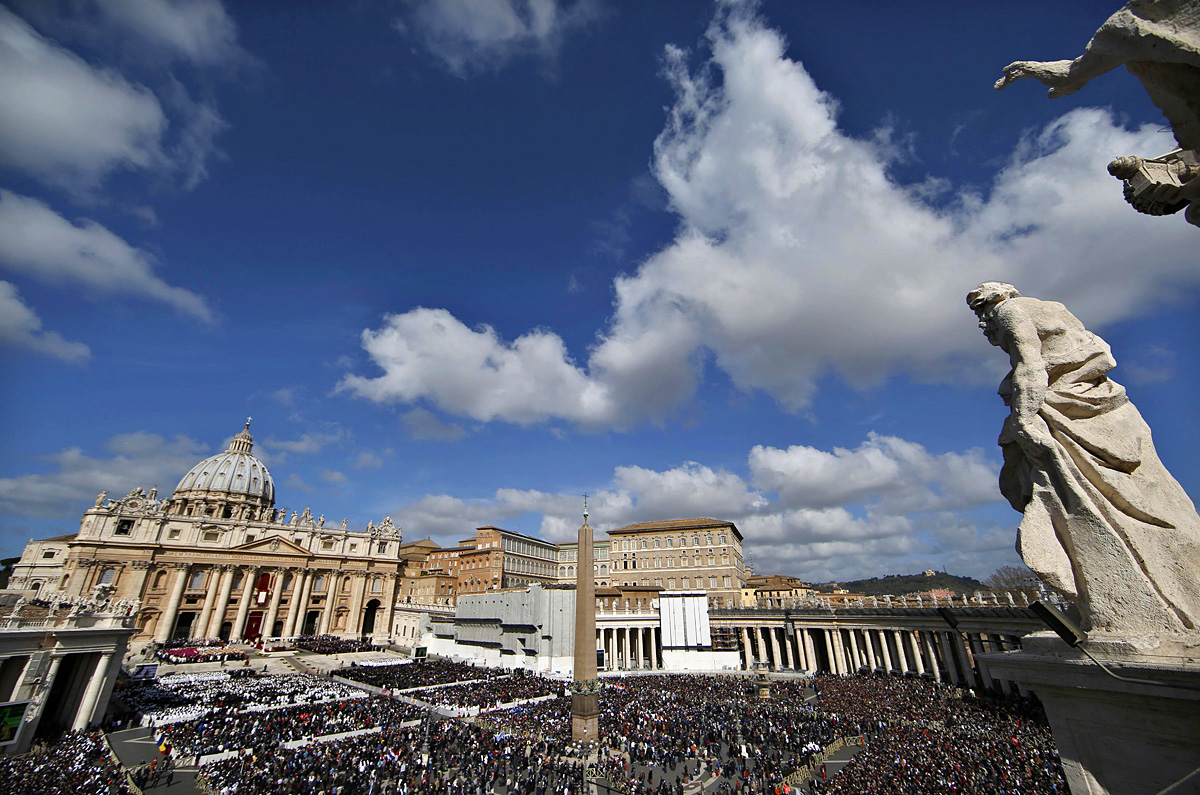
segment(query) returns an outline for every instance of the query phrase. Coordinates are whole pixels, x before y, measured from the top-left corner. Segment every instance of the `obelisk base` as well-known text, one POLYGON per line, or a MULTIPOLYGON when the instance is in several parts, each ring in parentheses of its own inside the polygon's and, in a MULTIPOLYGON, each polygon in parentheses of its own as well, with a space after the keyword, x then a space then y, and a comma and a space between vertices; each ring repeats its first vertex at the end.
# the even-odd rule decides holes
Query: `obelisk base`
POLYGON ((586 741, 593 742, 598 739, 599 703, 599 695, 595 693, 584 694, 572 693, 572 740, 577 741, 586 741))

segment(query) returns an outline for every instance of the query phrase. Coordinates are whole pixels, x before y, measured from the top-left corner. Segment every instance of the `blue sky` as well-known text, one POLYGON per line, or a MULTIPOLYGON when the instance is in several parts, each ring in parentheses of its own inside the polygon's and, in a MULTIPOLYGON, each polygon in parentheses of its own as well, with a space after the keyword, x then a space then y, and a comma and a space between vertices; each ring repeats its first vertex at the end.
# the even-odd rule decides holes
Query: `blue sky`
POLYGON ((656 3, 430 0, 408 3, 223 5, 213 0, 17 2, 0 11, 0 333, 3 458, 0 468, 0 554, 17 555, 27 538, 71 532, 97 492, 155 486, 167 493, 194 462, 223 448, 249 414, 258 453, 276 478, 277 504, 361 526, 391 514, 409 538, 451 544, 489 523, 564 541, 574 535, 585 490, 597 530, 652 519, 710 516, 737 521, 756 570, 826 581, 939 568, 980 577, 1012 562, 1017 515, 998 497, 996 437, 1006 410, 994 393, 1006 362, 980 335, 963 296, 983 279, 1011 280, 1025 294, 1062 301, 1113 346, 1120 380, 1155 431, 1159 454, 1191 495, 1197 493, 1197 246, 1196 230, 1181 219, 1137 216, 1103 168, 1116 155, 1157 155, 1175 147, 1162 116, 1123 69, 1053 102, 1031 80, 993 91, 1005 63, 1076 57, 1111 9, 1099 3, 920 4, 772 2, 656 3))

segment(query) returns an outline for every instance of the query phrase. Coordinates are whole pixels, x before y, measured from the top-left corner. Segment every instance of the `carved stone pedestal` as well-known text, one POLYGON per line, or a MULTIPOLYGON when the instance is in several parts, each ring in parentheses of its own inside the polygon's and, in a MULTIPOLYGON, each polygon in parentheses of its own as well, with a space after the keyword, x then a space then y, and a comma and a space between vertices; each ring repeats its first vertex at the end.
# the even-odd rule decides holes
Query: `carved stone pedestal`
POLYGON ((1038 696, 1045 707, 1072 795, 1141 795, 1158 792, 1186 778, 1172 793, 1200 793, 1200 662, 1200 638, 1163 641, 1150 638, 1105 640, 1094 637, 1087 645, 1089 651, 1115 673, 1123 677, 1156 682, 1152 684, 1124 682, 1110 676, 1078 650, 1072 649, 1053 633, 1045 632, 1025 637, 1021 651, 980 655, 993 677, 1019 682, 1038 696), (1196 688, 1178 689, 1167 684, 1196 688))
POLYGON ((572 738, 577 741, 595 742, 598 736, 599 704, 599 694, 594 692, 586 694, 575 692, 571 694, 572 704, 572 738))

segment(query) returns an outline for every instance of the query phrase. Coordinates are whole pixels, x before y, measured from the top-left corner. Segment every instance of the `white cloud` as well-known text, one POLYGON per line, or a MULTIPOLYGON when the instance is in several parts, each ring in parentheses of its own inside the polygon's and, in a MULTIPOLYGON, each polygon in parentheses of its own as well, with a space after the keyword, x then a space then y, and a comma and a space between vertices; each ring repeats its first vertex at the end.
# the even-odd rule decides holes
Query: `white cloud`
POLYGON ((567 34, 597 18, 598 8, 594 0, 563 2, 559 0, 495 0, 481 4, 470 0, 420 0, 408 8, 405 15, 394 23, 400 34, 411 34, 453 74, 463 77, 473 73, 499 68, 515 57, 530 54, 552 59, 556 56, 567 34))
POLYGON ((329 444, 343 441, 346 435, 344 430, 340 429, 330 432, 321 432, 305 433, 297 440, 280 440, 273 438, 266 438, 261 444, 266 447, 276 450, 280 450, 290 453, 307 455, 318 453, 329 444))
POLYGON ((778 492, 781 502, 791 508, 820 509, 873 499, 876 513, 900 514, 917 511, 971 508, 997 500, 996 472, 979 449, 958 453, 930 454, 923 446, 897 438, 872 433, 855 451, 838 448, 828 452, 805 446, 791 446, 787 450, 756 445, 750 452, 749 465, 754 483, 767 491, 778 492))
POLYGON ((358 454, 355 460, 354 467, 361 470, 368 469, 378 469, 382 467, 383 463, 383 459, 378 455, 369 451, 363 451, 358 454))
POLYGON ((465 435, 465 431, 458 425, 450 423, 444 423, 434 414, 425 409, 419 407, 401 416, 405 427, 413 438, 419 440, 442 441, 450 442, 457 441, 465 435))
POLYGON ((5 281, 0 281, 0 344, 23 348, 54 357, 70 363, 82 363, 90 358, 90 349, 84 344, 65 340, 59 334, 42 330, 42 322, 35 312, 23 303, 15 286, 5 281))
POLYGON ((145 42, 199 65, 210 65, 239 60, 245 57, 237 43, 236 26, 218 0, 140 0, 134 3, 123 0, 95 0, 97 6, 116 26, 136 35, 145 42))
POLYGON ((83 192, 98 185, 108 173, 118 168, 158 169, 168 162, 160 144, 167 125, 167 119, 156 97, 143 86, 133 84, 114 71, 97 69, 72 53, 47 40, 11 12, 0 7, 0 161, 52 183, 83 192))
POLYGON ((206 452, 206 446, 181 435, 169 440, 146 431, 115 435, 105 442, 104 447, 110 456, 89 456, 76 446, 46 458, 58 471, 0 479, 0 509, 4 514, 61 518, 78 518, 85 507, 90 506, 98 492, 107 491, 113 496, 122 496, 135 487, 149 488, 155 485, 160 486, 160 496, 168 496, 177 482, 206 452))
POLYGON ((300 476, 296 473, 290 473, 284 482, 284 486, 288 489, 305 493, 311 493, 316 490, 300 476))
POLYGON ((162 301, 182 313, 210 322, 214 319, 211 309, 202 297, 185 289, 171 286, 154 274, 154 257, 146 251, 135 248, 100 224, 85 218, 74 225, 40 201, 0 189, 0 266, 51 283, 76 283, 98 293, 126 293, 162 301))
POLYGON ((322 470, 319 474, 322 479, 328 483, 339 484, 347 482, 347 478, 342 472, 334 470, 322 470))
POLYGON ((888 171, 903 150, 884 133, 855 139, 837 127, 837 100, 819 89, 801 64, 785 57, 785 42, 745 5, 722 5, 708 35, 707 61, 692 69, 684 51, 668 47, 665 70, 677 96, 654 148, 654 172, 680 222, 676 239, 615 284, 615 312, 584 365, 575 362, 560 336, 539 328, 509 343, 485 325, 474 331, 444 310, 422 309, 388 317, 382 329, 364 332, 364 346, 383 376, 346 378, 343 387, 380 402, 429 400, 436 408, 483 421, 500 420, 524 424, 557 420, 618 428, 662 419, 695 394, 708 358, 743 391, 764 391, 790 412, 809 406, 819 378, 835 372, 860 389, 901 371, 919 380, 962 381, 990 377, 996 355, 978 334, 963 298, 981 280, 1009 280, 1029 295, 1062 301, 1093 329, 1142 314, 1163 303, 1187 300, 1200 285, 1192 229, 1177 219, 1151 219, 1130 210, 1105 165, 1116 154, 1160 151, 1165 142, 1154 124, 1127 131, 1104 110, 1078 109, 1027 137, 997 174, 987 195, 943 190, 942 204, 929 204, 927 187, 898 185, 888 171))
MULTIPOLYGON (((660 471, 636 466, 616 467, 610 482, 589 491, 590 525, 599 533, 640 521, 709 517, 735 521, 746 540, 745 548, 760 572, 792 574, 815 581, 924 570, 954 563, 956 572, 982 578, 1013 560, 1013 527, 978 518, 977 509, 1000 505, 995 466, 984 461, 979 451, 935 454, 910 441, 872 434, 855 450, 826 451, 797 446, 786 450, 757 446, 747 455, 747 476, 691 462, 660 471)), ((535 521, 541 538, 561 543, 575 539, 582 520, 582 495, 503 487, 486 499, 466 500, 449 495, 431 495, 395 510, 413 537, 432 535, 442 544, 455 544, 476 526, 517 520, 524 526, 535 521)))

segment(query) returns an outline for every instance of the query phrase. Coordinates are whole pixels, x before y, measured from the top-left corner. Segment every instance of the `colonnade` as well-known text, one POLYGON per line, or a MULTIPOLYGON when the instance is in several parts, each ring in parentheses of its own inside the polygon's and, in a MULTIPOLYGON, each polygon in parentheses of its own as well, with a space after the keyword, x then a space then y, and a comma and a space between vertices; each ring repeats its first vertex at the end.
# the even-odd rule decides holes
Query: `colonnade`
POLYGON ((390 634, 398 581, 398 574, 279 566, 173 563, 168 568, 173 572, 167 599, 155 628, 154 641, 165 642, 173 636, 180 613, 190 611, 191 605, 184 605, 190 579, 196 571, 205 571, 204 592, 198 615, 189 633, 191 637, 219 637, 224 624, 230 622, 229 640, 239 640, 255 635, 290 637, 302 634, 346 634, 354 636, 371 633, 390 634), (228 614, 240 576, 236 615, 230 620, 228 614), (269 575, 266 589, 257 586, 264 572, 269 575), (363 626, 368 615, 373 615, 373 626, 363 626))
POLYGON ((664 667, 661 643, 661 630, 659 626, 631 626, 629 627, 600 627, 597 631, 598 648, 605 651, 603 670, 657 670, 664 667))
POLYGON ((864 671, 928 677, 968 688, 1018 690, 1015 683, 994 679, 978 655, 1020 648, 1020 636, 1006 633, 961 631, 957 629, 908 628, 785 624, 781 622, 738 627, 745 669, 764 668, 810 672, 825 672, 843 675, 864 671))

